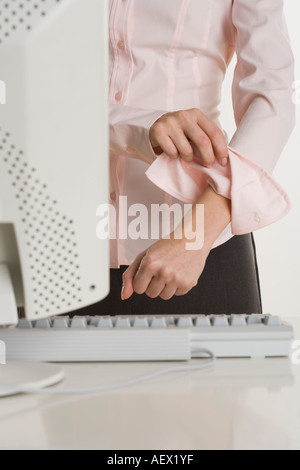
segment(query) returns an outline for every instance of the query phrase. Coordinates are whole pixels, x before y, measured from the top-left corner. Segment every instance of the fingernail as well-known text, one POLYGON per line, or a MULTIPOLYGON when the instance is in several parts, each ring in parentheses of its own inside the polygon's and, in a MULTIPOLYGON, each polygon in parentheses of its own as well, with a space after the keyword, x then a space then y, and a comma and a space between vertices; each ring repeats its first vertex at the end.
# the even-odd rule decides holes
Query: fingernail
POLYGON ((121 295, 121 300, 124 300, 124 285, 122 286, 121 295))
POLYGON ((225 166, 227 165, 228 161, 228 159, 227 158, 223 158, 222 161, 222 165, 225 166))

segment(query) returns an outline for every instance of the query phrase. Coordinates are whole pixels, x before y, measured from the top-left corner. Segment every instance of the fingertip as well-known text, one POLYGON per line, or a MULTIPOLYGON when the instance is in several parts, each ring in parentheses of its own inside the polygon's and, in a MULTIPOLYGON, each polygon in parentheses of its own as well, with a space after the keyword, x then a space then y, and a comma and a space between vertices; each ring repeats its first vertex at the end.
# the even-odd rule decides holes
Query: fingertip
POLYGON ((175 153, 174 151, 171 151, 167 153, 167 156, 172 159, 174 159, 174 160, 179 158, 178 152, 175 153))
POLYGON ((220 164, 221 162, 221 164, 223 167, 227 166, 228 162, 228 158, 222 158, 220 164))
POLYGON ((133 291, 132 287, 129 287, 125 285, 122 287, 121 294, 121 300, 123 301, 127 300, 133 295, 133 291))
POLYGON ((121 297, 122 302, 123 301, 126 301, 130 299, 132 295, 132 294, 129 295, 121 297))

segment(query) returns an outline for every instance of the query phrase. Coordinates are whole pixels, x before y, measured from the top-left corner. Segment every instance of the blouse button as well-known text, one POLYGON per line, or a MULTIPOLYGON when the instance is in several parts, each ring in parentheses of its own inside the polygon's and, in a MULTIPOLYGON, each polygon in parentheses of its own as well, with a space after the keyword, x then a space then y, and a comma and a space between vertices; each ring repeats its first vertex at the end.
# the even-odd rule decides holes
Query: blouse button
POLYGON ((125 47, 124 41, 120 40, 117 45, 118 45, 118 48, 123 51, 124 51, 125 47))
POLYGON ((115 95, 116 102, 117 101, 121 101, 122 97, 122 93, 121 92, 117 92, 115 95))
POLYGON ((261 218, 258 213, 255 213, 254 216, 254 221, 258 223, 262 222, 261 221, 261 218))
POLYGON ((112 192, 110 195, 110 199, 114 202, 116 201, 116 192, 112 192))

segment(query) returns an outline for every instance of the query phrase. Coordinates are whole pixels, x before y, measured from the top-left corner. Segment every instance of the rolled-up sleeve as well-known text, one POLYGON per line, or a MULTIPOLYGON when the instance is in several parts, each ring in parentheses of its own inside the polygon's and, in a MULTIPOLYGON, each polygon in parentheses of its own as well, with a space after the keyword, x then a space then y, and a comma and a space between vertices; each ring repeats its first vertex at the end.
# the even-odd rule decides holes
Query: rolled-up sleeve
POLYGON ((272 173, 295 124, 295 106, 293 102, 294 60, 283 10, 283 0, 233 0, 232 19, 236 32, 236 46, 237 62, 233 83, 233 105, 237 129, 229 145, 229 164, 227 168, 221 167, 217 162, 209 169, 203 167, 195 160, 189 164, 179 160, 171 161, 163 154, 152 164, 146 174, 151 181, 174 196, 184 201, 195 202, 207 184, 211 185, 215 191, 232 200, 232 234, 239 235, 253 231, 275 222, 284 216, 289 210, 291 205, 287 194, 272 177, 272 173))
POLYGON ((155 155, 149 139, 149 131, 153 123, 167 111, 141 109, 119 104, 109 104, 109 116, 110 150, 117 154, 138 159, 150 164, 155 160, 155 155))

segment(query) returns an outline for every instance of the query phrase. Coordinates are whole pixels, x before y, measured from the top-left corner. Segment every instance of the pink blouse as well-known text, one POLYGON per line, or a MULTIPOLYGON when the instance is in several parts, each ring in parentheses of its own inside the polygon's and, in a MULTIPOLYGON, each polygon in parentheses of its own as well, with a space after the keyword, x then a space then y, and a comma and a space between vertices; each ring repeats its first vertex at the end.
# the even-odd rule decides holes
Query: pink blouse
MULTIPOLYGON (((110 123, 111 203, 115 206, 117 230, 125 231, 122 225, 130 222, 126 208, 138 202, 150 210, 151 204, 194 203, 208 184, 218 193, 232 200, 232 222, 216 241, 214 247, 223 243, 233 236, 252 232, 276 221, 285 215, 291 206, 288 197, 271 175, 295 124, 295 107, 293 103, 294 60, 283 13, 283 0, 110 0, 109 30, 110 34, 110 123), (234 52, 238 55, 233 84, 233 105, 237 127, 235 134, 229 143, 229 165, 225 168, 217 163, 210 169, 205 168, 195 160, 189 164, 181 160, 170 160, 164 153, 157 158, 150 144, 149 131, 153 123, 166 112, 197 107, 223 129, 219 120, 222 82, 234 52), (127 196, 127 207, 119 203, 119 196, 127 196)), ((130 264, 137 255, 156 241, 150 238, 134 240, 124 237, 111 241, 111 268, 130 264)), ((110 224, 116 223, 113 217, 110 224)))

